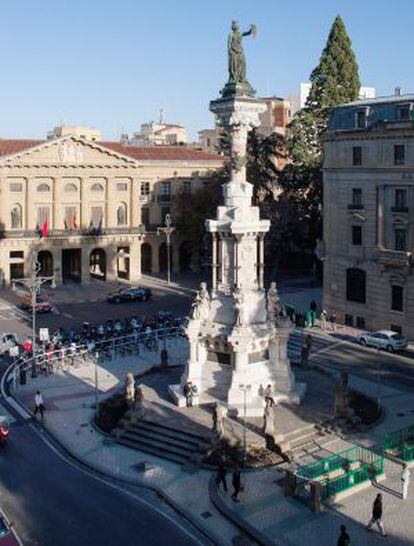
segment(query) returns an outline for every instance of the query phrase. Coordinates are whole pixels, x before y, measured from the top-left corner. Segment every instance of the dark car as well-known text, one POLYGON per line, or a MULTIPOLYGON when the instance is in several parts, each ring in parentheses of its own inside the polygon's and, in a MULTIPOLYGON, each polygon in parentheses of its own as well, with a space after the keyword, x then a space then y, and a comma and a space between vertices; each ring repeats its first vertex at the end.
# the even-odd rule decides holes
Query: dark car
POLYGON ((133 287, 126 289, 117 291, 108 295, 107 301, 111 303, 116 303, 134 301, 145 301, 149 299, 152 295, 150 290, 145 288, 137 287, 133 287))

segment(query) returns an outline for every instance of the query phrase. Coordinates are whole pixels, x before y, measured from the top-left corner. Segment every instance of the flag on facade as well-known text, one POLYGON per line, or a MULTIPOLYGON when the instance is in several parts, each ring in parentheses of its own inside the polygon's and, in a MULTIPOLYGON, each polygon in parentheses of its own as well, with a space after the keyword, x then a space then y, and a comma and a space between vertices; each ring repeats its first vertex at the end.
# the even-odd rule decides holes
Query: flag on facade
POLYGON ((48 235, 48 220, 46 219, 43 224, 41 229, 42 237, 46 238, 48 235))
POLYGON ((43 235, 42 234, 42 229, 41 231, 38 221, 36 224, 35 232, 41 239, 43 235))
POLYGON ((97 230, 97 236, 101 236, 102 234, 102 218, 101 218, 98 225, 97 230))

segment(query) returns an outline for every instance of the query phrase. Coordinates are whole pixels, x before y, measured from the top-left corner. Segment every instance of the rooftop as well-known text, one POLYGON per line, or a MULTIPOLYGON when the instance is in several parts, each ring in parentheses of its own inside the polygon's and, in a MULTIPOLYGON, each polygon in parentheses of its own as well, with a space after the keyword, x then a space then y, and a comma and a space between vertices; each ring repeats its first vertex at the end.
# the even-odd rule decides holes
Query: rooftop
POLYGON ((355 101, 343 104, 339 106, 340 108, 345 107, 354 107, 375 105, 384 104, 395 103, 414 102, 414 94, 402 94, 398 95, 393 95, 360 100, 355 101))

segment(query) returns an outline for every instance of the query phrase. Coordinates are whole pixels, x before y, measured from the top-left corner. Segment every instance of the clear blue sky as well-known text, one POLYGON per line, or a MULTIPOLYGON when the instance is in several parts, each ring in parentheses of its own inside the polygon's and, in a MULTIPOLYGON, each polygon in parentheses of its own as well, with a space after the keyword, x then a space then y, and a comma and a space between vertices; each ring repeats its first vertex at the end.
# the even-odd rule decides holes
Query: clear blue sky
POLYGON ((281 96, 298 91, 299 82, 307 80, 320 55, 333 19, 339 13, 344 18, 359 64, 362 83, 377 87, 377 94, 390 94, 398 84, 406 91, 414 91, 412 32, 414 24, 414 1, 409 0, 113 0, 3 0, 1 4, 0 35, 1 74, 0 95, 0 136, 4 138, 43 138, 47 130, 63 121, 69 124, 86 124, 100 128, 105 138, 118 138, 121 131, 131 132, 138 129, 141 122, 157 119, 160 107, 165 109, 167 121, 183 122, 193 136, 199 129, 213 125, 208 108, 209 100, 216 98, 226 79, 226 39, 231 19, 236 18, 244 28, 256 22, 259 36, 245 41, 249 80, 261 95, 277 94, 281 96))

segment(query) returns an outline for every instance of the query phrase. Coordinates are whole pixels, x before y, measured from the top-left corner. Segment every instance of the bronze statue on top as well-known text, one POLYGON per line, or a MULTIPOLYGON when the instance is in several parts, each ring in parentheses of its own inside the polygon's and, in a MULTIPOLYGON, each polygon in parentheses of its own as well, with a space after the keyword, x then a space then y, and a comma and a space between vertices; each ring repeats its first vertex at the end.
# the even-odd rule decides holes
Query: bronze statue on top
POLYGON ((245 32, 240 32, 237 21, 232 22, 231 32, 228 37, 228 65, 229 79, 222 92, 223 97, 232 96, 246 96, 250 97, 254 96, 255 92, 248 81, 246 74, 246 61, 242 41, 244 36, 256 36, 256 25, 251 25, 249 30, 245 32))

